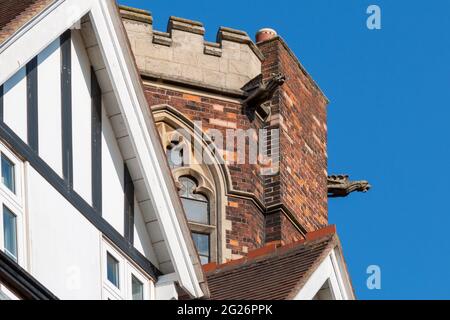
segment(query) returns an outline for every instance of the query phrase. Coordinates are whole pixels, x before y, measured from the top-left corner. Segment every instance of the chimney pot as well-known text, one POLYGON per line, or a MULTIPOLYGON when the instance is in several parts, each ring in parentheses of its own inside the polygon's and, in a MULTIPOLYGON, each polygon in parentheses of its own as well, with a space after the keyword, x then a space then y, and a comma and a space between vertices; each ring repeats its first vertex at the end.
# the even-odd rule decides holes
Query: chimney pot
POLYGON ((257 43, 265 41, 273 38, 277 36, 277 32, 273 29, 269 28, 264 28, 260 30, 259 30, 256 35, 256 41, 257 43))

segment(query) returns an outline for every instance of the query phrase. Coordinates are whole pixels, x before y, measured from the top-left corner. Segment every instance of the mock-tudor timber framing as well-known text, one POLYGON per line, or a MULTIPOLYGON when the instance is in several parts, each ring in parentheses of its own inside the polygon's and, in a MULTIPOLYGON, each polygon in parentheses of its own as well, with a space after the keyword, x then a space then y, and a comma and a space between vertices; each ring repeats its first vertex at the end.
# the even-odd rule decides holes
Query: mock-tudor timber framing
POLYGON ((64 179, 69 188, 73 188, 73 158, 72 125, 72 92, 71 69, 71 34, 70 30, 66 30, 60 37, 61 61, 61 101, 62 145, 62 167, 64 179))
POLYGON ((2 84, 0 87, 0 121, 3 122, 3 115, 4 99, 4 87, 2 84))
POLYGON ((92 138, 91 136, 92 164, 92 199, 93 207, 101 216, 102 212, 102 144, 101 140, 102 130, 102 105, 101 90, 96 76, 94 71, 91 68, 91 99, 92 103, 91 110, 92 114, 91 119, 91 130, 92 138))
MULTIPOLYGON (((196 299, 208 293, 206 287, 201 288, 200 283, 204 281, 203 274, 192 240, 186 230, 186 223, 180 201, 175 193, 170 191, 174 187, 159 141, 159 137, 151 119, 142 86, 119 14, 114 1, 108 0, 91 1, 87 0, 55 0, 44 10, 29 21, 10 37, 0 45, 0 84, 4 83, 16 72, 51 43, 87 15, 92 22, 109 78, 112 83, 121 113, 132 143, 132 149, 136 156, 143 178, 145 190, 149 195, 175 270, 176 279, 180 287, 196 299), (77 11, 74 15, 73 7, 77 11), (67 16, 70 11, 73 15, 67 16)), ((36 170, 65 198, 119 249, 157 281, 161 273, 136 249, 107 222, 98 214, 96 210, 71 189, 67 185, 36 153, 30 146, 25 143, 4 123, 0 123, 0 139, 13 148, 16 153, 36 170)))
POLYGON ((38 116, 38 73, 37 68, 38 64, 36 55, 26 66, 27 97, 27 117, 28 115, 27 124, 27 137, 29 146, 37 153, 39 152, 39 147, 38 149, 39 141, 38 116))

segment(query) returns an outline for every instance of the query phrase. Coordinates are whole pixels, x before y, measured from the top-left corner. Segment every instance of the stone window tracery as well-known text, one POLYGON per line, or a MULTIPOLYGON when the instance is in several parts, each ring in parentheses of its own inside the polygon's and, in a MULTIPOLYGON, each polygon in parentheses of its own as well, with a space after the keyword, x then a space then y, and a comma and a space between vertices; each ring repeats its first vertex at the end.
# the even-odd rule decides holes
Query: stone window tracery
POLYGON ((206 225, 210 225, 209 206, 209 201, 206 196, 195 192, 198 187, 197 183, 192 177, 188 177, 184 176, 179 178, 178 181, 180 183, 181 187, 179 194, 181 198, 187 217, 190 222, 198 223, 206 225))
POLYGON ((181 118, 174 114, 178 113, 170 106, 162 105, 157 107, 159 111, 152 107, 153 113, 172 174, 179 191, 179 195, 188 221, 189 228, 202 264, 213 262, 222 263, 232 258, 232 251, 226 247, 225 235, 227 231, 231 229, 231 222, 225 219, 225 212, 228 201, 226 195, 226 187, 227 181, 219 161, 214 161, 214 154, 209 151, 211 140, 204 138, 199 138, 188 124, 180 120, 181 118), (204 149, 197 149, 200 145, 204 149), (203 157, 198 160, 199 155, 203 157))
MULTIPOLYGON (((179 193, 187 218, 189 222, 207 226, 210 226, 210 207, 208 198, 204 195, 196 192, 198 185, 193 177, 185 176, 178 178, 180 185, 180 189, 179 193)), ((192 231, 192 235, 202 264, 206 264, 211 261, 210 246, 210 234, 192 231)))

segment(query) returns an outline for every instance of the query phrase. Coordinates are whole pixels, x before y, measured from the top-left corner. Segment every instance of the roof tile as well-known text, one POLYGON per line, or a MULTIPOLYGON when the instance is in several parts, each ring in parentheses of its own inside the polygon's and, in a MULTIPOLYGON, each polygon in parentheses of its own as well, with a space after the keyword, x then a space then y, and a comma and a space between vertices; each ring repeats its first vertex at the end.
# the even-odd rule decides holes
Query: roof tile
POLYGON ((48 5, 55 0, 19 0, 21 1, 13 0, 0 0, 0 44, 4 42, 8 38, 11 36, 19 29, 48 6, 48 5))
POLYGON ((304 240, 288 246, 278 247, 272 245, 256 252, 245 258, 218 266, 208 265, 205 269, 212 299, 217 300, 282 300, 291 298, 292 294, 300 288, 331 250, 338 245, 334 225, 312 233, 304 240))

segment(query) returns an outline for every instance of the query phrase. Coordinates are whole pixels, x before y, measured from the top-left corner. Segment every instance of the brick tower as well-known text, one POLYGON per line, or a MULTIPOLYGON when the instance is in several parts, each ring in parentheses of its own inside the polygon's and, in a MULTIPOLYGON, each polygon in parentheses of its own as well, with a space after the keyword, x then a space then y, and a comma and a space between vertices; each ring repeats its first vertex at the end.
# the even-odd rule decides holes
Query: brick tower
POLYGON ((327 131, 326 118, 328 101, 317 85, 281 37, 271 30, 264 29, 257 34, 257 44, 265 58, 262 65, 262 73, 265 79, 270 78, 271 74, 283 74, 286 78, 286 82, 274 95, 270 103, 272 115, 267 125, 271 128, 279 129, 280 135, 280 167, 279 174, 264 179, 266 211, 266 241, 280 240, 287 243, 297 239, 302 234, 320 229, 328 224, 327 203, 327 131))
MULTIPOLYGON (((274 30, 264 29, 258 33, 256 44, 245 32, 228 28, 220 28, 217 35, 217 42, 211 43, 204 40, 205 31, 202 23, 174 17, 170 18, 166 32, 153 30, 151 14, 146 11, 122 7, 121 12, 138 68, 141 74, 149 106, 161 131, 163 146, 169 148, 174 141, 173 134, 167 134, 173 128, 183 126, 189 129, 194 121, 201 122, 203 133, 213 129, 226 135, 227 130, 243 130, 278 129, 279 134, 270 134, 265 137, 248 135, 249 140, 256 140, 261 144, 266 144, 270 155, 279 154, 279 169, 269 175, 261 173, 264 165, 247 163, 241 164, 227 162, 223 165, 185 168, 176 168, 173 173, 176 183, 181 176, 192 175, 199 184, 198 191, 208 196, 211 213, 209 225, 192 224, 192 231, 209 235, 210 261, 219 263, 245 256, 248 252, 275 241, 285 244, 304 239, 306 234, 327 226, 327 155, 326 98, 281 37, 274 30), (276 83, 276 74, 284 80, 276 83)), ((236 150, 228 150, 215 146, 223 153, 226 160, 237 160, 236 150)))

